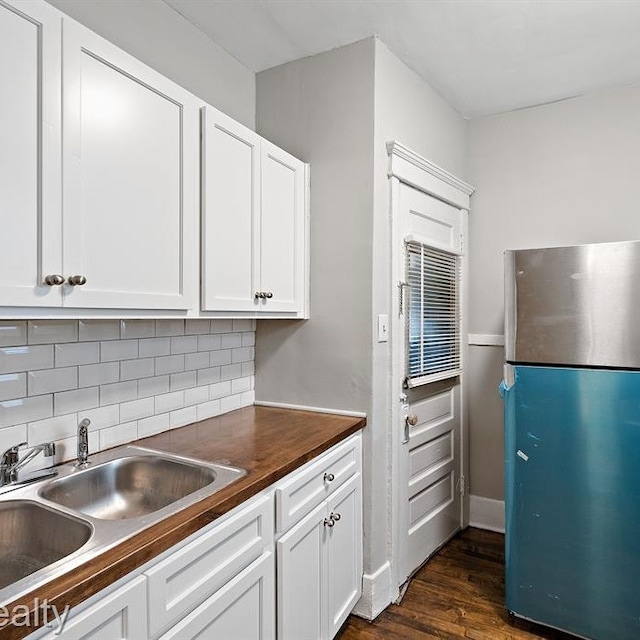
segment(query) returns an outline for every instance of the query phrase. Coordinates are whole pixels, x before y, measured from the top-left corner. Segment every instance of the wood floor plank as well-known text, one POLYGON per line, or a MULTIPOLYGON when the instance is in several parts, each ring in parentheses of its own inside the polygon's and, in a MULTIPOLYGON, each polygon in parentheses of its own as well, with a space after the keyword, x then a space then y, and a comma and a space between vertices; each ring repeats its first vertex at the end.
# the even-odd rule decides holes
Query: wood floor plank
POLYGON ((337 637, 338 640, 536 640, 575 640, 572 636, 509 616, 504 604, 504 536, 496 533, 469 528, 456 536, 416 573, 400 605, 390 605, 373 623, 351 616, 337 637))

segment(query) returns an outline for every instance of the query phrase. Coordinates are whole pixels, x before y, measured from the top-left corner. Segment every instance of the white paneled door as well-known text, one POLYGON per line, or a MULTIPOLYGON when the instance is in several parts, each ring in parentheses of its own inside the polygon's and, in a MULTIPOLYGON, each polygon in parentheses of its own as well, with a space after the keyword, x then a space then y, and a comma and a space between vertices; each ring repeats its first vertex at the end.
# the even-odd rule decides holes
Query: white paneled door
MULTIPOLYGON (((449 373, 440 369, 439 363, 444 362, 442 348, 462 350, 460 331, 449 326, 449 314, 443 315, 452 291, 441 287, 441 274, 430 273, 431 265, 421 267, 420 291, 416 291, 407 275, 407 243, 429 247, 458 256, 463 253, 466 212, 405 184, 397 183, 394 193, 393 252, 396 277, 402 302, 393 332, 393 378, 396 395, 394 412, 397 461, 397 502, 396 565, 399 585, 403 583, 440 547, 462 526, 461 494, 465 485, 461 470, 462 404, 461 383, 463 377, 459 367, 449 373), (420 344, 412 345, 412 353, 421 349, 423 361, 437 369, 439 374, 416 381, 408 377, 408 345, 413 336, 419 336, 420 344), (426 309, 424 299, 419 294, 431 281, 433 293, 428 299, 432 309, 426 309), (421 330, 409 332, 409 323, 418 323, 421 330), (456 344, 452 347, 451 336, 455 336, 456 344)), ((456 293, 455 300, 463 298, 456 293)))

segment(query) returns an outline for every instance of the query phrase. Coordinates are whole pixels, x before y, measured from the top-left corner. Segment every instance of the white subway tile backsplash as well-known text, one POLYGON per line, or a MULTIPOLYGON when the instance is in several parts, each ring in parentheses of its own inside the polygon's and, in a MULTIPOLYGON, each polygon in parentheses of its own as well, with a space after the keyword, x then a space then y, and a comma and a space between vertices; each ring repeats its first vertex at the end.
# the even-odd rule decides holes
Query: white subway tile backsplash
POLYGON ((129 339, 150 338, 155 337, 155 329, 156 325, 155 320, 149 319, 124 319, 120 321, 120 337, 123 339, 129 339))
POLYGON ((64 439, 76 435, 78 426, 77 414, 66 415, 29 423, 27 427, 29 445, 33 446, 44 443, 64 439))
POLYGON ((23 397, 27 395, 26 373, 12 373, 0 375, 0 401, 13 399, 19 397, 23 397))
POLYGON ((82 410, 78 412, 78 420, 80 421, 85 418, 89 419, 91 423, 89 427, 89 431, 99 430, 116 425, 120 423, 120 405, 116 404, 88 410, 82 410))
POLYGON ((160 337, 163 336, 177 336, 185 334, 185 321, 181 319, 163 319, 161 320, 156 320, 156 336, 160 337))
POLYGON ((195 405, 209 401, 209 386, 202 386, 200 387, 194 387, 190 389, 185 389, 184 394, 184 400, 185 406, 195 405))
POLYGON ((227 320, 217 319, 215 320, 211 320, 211 333, 228 333, 233 331, 233 320, 227 320))
POLYGON ((58 344, 54 345, 54 363, 55 367, 60 367, 98 363, 100 360, 100 344, 97 342, 92 342, 80 343, 76 342, 74 343, 58 344))
POLYGON ((160 375, 180 372, 184 371, 185 364, 185 356, 181 354, 179 355, 174 355, 157 357, 155 362, 156 366, 156 375, 160 375))
POLYGON ((197 336, 179 336, 171 338, 171 354, 179 354, 192 353, 198 351, 198 340, 197 336))
POLYGON ((109 341, 103 341, 100 343, 101 357, 101 362, 117 361, 138 358, 138 340, 113 340, 109 341))
POLYGON ((254 347, 240 347, 232 350, 232 362, 236 363, 241 362, 253 361, 254 357, 254 347))
POLYGON ((0 348, 0 374, 5 373, 24 372, 41 369, 48 369, 53 368, 53 345, 30 346, 22 345, 20 346, 6 347, 0 348))
POLYGON ((139 355, 141 358, 161 356, 170 355, 171 339, 167 337, 161 338, 140 339, 139 343, 139 355))
POLYGON ((255 332, 243 332, 242 335, 242 346, 245 347, 251 346, 255 346, 255 332))
POLYGON ((242 345, 242 333, 230 333, 228 334, 223 334, 221 337, 221 349, 229 349, 243 346, 242 345))
POLYGON ((221 413, 225 413, 242 407, 242 401, 241 394, 236 394, 238 395, 233 395, 224 397, 220 399, 220 407, 221 413))
POLYGON ((79 387, 98 386, 118 382, 120 373, 120 365, 117 361, 110 363, 105 363, 79 366, 78 383, 79 387))
POLYGON ((27 424, 21 424, 19 425, 15 425, 10 427, 0 428, 0 451, 4 452, 11 447, 27 441, 27 424))
POLYGON ((203 335, 198 337, 198 350, 201 352, 210 351, 220 349, 221 343, 221 335, 203 335))
POLYGON ((144 438, 166 430, 170 428, 170 418, 169 413, 162 414, 139 420, 138 423, 138 438, 144 438))
POLYGON ((236 363, 234 364, 225 365, 221 367, 221 376, 220 378, 222 381, 231 380, 235 378, 241 377, 242 373, 241 363, 236 363))
POLYGON ((155 374, 155 362, 153 358, 148 358, 125 361, 120 362, 120 380, 124 381, 143 378, 153 377, 155 374))
POLYGON ((220 367, 210 367, 212 368, 202 369, 197 371, 197 385, 206 385, 214 383, 219 382, 221 378, 221 371, 220 367))
POLYGON ((91 452, 110 447, 216 415, 253 402, 255 334, 254 320, 241 321, 197 319, 146 320, 130 319, 96 320, 47 320, 0 321, 0 443, 15 444, 28 438, 31 443, 54 441, 59 445, 57 460, 76 458, 76 424, 85 417, 90 420, 91 452))
POLYGON ((197 421, 197 410, 196 406, 191 406, 170 412, 170 428, 174 428, 187 425, 197 421))
POLYGON ((27 321, 0 320, 0 347, 4 346, 23 345, 27 344, 27 321))
POLYGON ((187 335, 208 334, 210 331, 211 321, 208 319, 187 319, 185 325, 185 334, 187 335))
POLYGON ((130 442, 138 437, 137 421, 133 421, 100 430, 99 435, 99 446, 101 450, 110 448, 130 442))
POLYGON ((208 368, 210 365, 210 351, 202 351, 204 352, 190 353, 185 355, 184 363, 185 371, 190 371, 204 368, 208 368))
POLYGON ((137 381, 129 381, 125 382, 102 385, 100 387, 100 406, 104 406, 110 404, 126 402, 132 400, 137 399, 138 393, 137 394, 138 385, 137 381))
POLYGON ((242 392, 250 390, 254 388, 254 381, 253 377, 245 377, 232 380, 231 385, 232 394, 242 393, 242 392))
POLYGON ((79 341, 85 341, 119 340, 120 336, 120 321, 108 319, 106 320, 79 320, 79 341))
POLYGON ((98 387, 90 387, 86 388, 54 393, 54 413, 56 416, 71 412, 82 411, 92 409, 99 406, 99 396, 98 387))
POLYGON ((39 395, 78 388, 78 371, 77 367, 65 367, 67 368, 50 369, 31 371, 27 374, 28 392, 28 396, 39 395))
POLYGON ((202 420, 213 417, 217 416, 221 413, 220 400, 215 400, 200 404, 196 406, 197 414, 197 420, 202 420))
POLYGON ((154 415, 154 397, 149 397, 120 404, 120 420, 123 422, 128 422, 137 420, 141 418, 145 418, 154 415))
POLYGON ((197 376, 196 371, 190 371, 188 372, 173 374, 170 377, 170 390, 173 391, 195 387, 197 383, 197 376))
POLYGON ((53 416, 53 394, 38 396, 27 398, 12 399, 0 402, 0 427, 3 427, 45 419, 53 416))
POLYGON ((218 399, 232 394, 231 380, 210 385, 209 388, 209 396, 211 400, 218 399))
POLYGON ((220 366, 232 363, 232 349, 224 349, 220 350, 214 351, 209 352, 210 356, 210 366, 220 366))
POLYGON ((176 410, 184 407, 184 391, 176 391, 154 397, 155 399, 155 413, 160 414, 176 410))
POLYGON ((255 390, 252 390, 241 393, 241 402, 243 407, 250 406, 255 403, 255 390))
POLYGON ((30 320, 27 324, 27 340, 28 344, 48 344, 74 342, 78 341, 78 324, 76 320, 30 320))
POLYGON ((157 376, 152 378, 142 379, 138 381, 138 395, 140 398, 158 395, 169 392, 170 388, 170 375, 164 375, 162 376, 157 376))

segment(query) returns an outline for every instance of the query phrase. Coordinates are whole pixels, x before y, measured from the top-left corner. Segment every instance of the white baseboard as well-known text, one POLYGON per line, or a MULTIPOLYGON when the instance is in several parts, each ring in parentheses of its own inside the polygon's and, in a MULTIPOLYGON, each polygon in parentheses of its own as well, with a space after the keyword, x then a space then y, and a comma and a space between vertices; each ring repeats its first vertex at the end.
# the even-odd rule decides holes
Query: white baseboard
POLYGON ((361 597, 356 604, 352 613, 368 620, 373 620, 391 603, 390 588, 390 581, 391 577, 390 568, 390 564, 387 560, 374 574, 364 574, 362 583, 363 587, 361 597))
POLYGON ((504 501, 487 498, 479 496, 470 495, 470 511, 469 526, 492 531, 503 533, 505 532, 505 514, 504 510, 505 506, 504 501))

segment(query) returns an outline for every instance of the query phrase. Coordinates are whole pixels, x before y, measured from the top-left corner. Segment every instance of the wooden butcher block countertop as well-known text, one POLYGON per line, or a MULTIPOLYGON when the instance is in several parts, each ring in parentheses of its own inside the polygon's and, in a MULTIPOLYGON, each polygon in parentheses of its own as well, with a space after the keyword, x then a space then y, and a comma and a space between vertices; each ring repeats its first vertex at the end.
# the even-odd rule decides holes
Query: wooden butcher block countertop
MULTIPOLYGON (((75 606, 140 566, 282 478, 305 463, 365 426, 365 418, 269 407, 252 406, 130 443, 211 462, 222 462, 246 469, 246 475, 203 500, 171 515, 84 564, 55 579, 6 606, 9 611, 21 604, 32 606, 35 598, 57 606, 59 612, 67 605, 75 606)), ((34 631, 34 627, 8 625, 0 628, 0 640, 8 640, 24 637, 34 631)))

